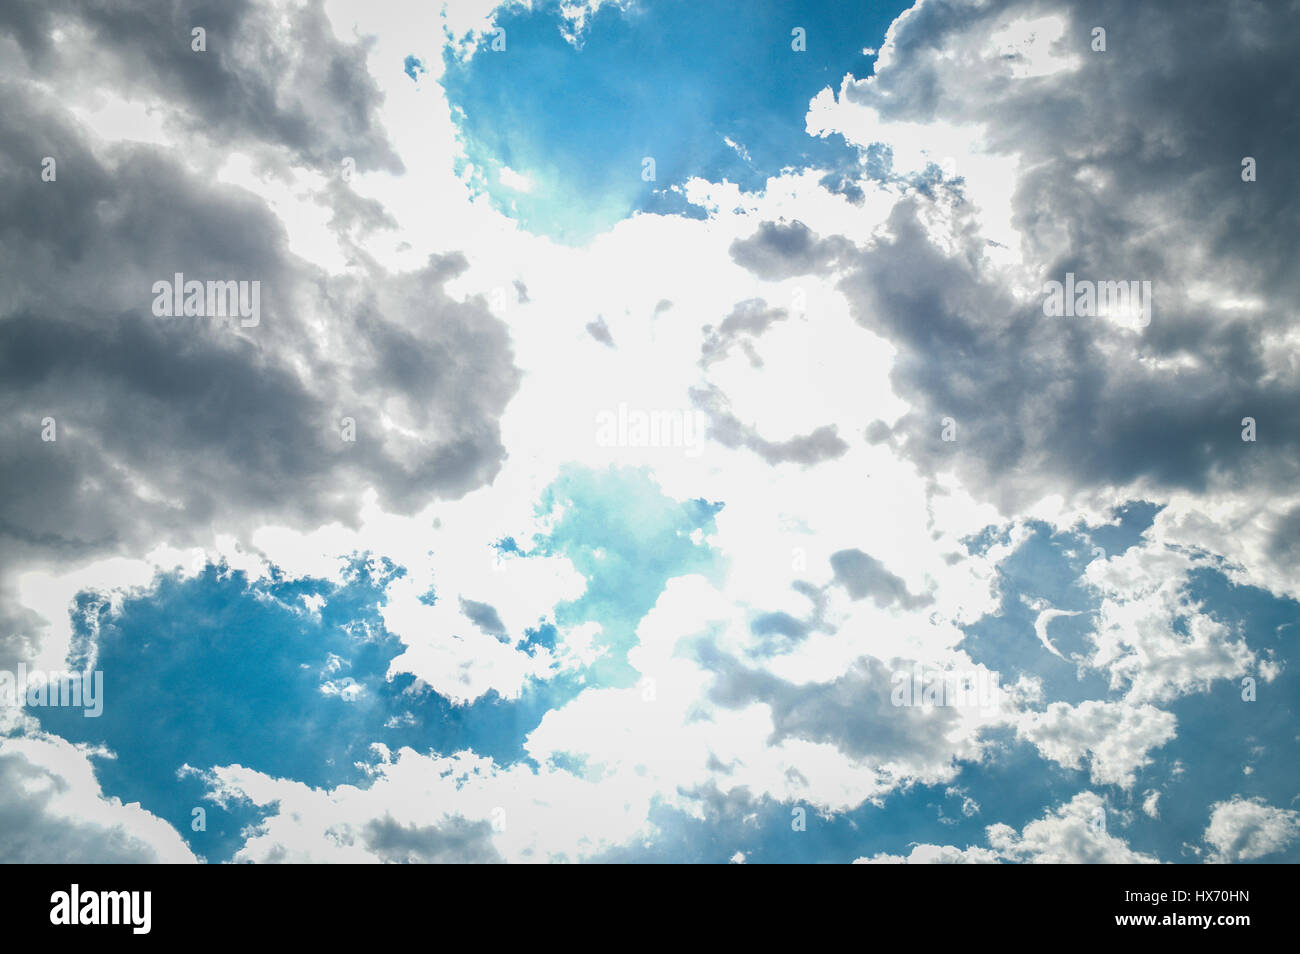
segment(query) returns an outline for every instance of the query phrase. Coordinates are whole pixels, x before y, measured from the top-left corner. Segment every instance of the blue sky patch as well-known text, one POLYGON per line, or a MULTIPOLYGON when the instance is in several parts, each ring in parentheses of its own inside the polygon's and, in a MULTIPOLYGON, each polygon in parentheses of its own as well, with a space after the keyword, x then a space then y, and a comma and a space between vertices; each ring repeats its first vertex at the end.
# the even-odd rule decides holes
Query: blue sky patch
POLYGON ((567 243, 580 244, 634 212, 689 213, 678 187, 692 176, 735 182, 752 191, 787 167, 857 168, 857 152, 838 137, 819 139, 805 134, 807 103, 824 87, 838 88, 844 74, 870 75, 873 58, 862 50, 879 46, 892 19, 911 4, 824 1, 801 4, 797 10, 774 0, 740 4, 714 1, 665 0, 635 4, 624 12, 606 4, 590 20, 580 48, 563 39, 557 3, 546 3, 531 11, 512 7, 498 13, 497 24, 506 30, 506 49, 493 52, 488 36, 466 62, 446 53, 445 87, 477 185, 526 228, 567 243), (502 178, 502 166, 532 182, 523 192, 502 178), (805 30, 806 51, 792 50, 794 28, 805 30), (653 182, 645 178, 647 157, 654 160, 653 182))

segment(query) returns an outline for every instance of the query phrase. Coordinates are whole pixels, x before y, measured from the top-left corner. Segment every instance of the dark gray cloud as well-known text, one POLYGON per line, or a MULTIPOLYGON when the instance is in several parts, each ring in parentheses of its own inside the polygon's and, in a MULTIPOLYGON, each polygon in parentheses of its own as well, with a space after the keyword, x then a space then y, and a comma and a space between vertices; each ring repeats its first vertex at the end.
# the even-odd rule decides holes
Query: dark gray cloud
MULTIPOLYGON (((1192 5, 1180 3, 1061 5, 1005 0, 980 6, 928 0, 897 25, 891 64, 871 80, 847 84, 843 95, 898 121, 983 122, 990 151, 1020 158, 1021 177, 1012 204, 1027 260, 1039 269, 1038 279, 1151 280, 1156 298, 1151 324, 1136 334, 1099 319, 1047 319, 1038 296, 1026 306, 985 259, 986 244, 959 189, 944 182, 900 200, 879 238, 843 263, 851 271, 841 284, 857 320, 899 348, 891 383, 913 409, 894 428, 892 440, 929 472, 956 469, 970 486, 1008 510, 1043 494, 1144 481, 1169 488, 1254 487, 1263 492, 1294 488, 1300 454, 1300 382, 1289 372, 1281 337, 1293 323, 1300 278, 1291 254, 1300 236, 1300 203, 1286 166, 1300 144, 1293 106, 1300 97, 1300 78, 1293 66, 1300 30, 1297 4, 1192 5), (1068 24, 1059 54, 1081 57, 1080 70, 1011 82, 1001 67, 974 68, 962 56, 981 56, 991 32, 1018 16, 1061 12, 1068 24), (1254 417, 1269 435, 1252 444, 1240 441, 1241 418, 1254 417), (1254 184, 1240 181, 1241 157, 1254 156, 1262 172, 1254 184), (1108 30, 1108 52, 1090 51, 1090 30, 1102 23, 1108 30), (952 226, 938 239, 928 205, 946 210, 952 226), (945 416, 956 422, 956 441, 941 440, 945 416), (1232 298, 1260 299, 1256 310, 1233 307, 1232 298), (1219 289, 1219 295, 1192 295, 1197 286, 1219 289)), ((807 263, 802 241, 791 240, 791 269, 807 263)))
POLYGON ((3 754, 0 758, 0 828, 6 835, 0 842, 0 863, 41 864, 107 864, 156 863, 162 860, 155 848, 123 827, 105 827, 88 821, 51 814, 50 803, 58 792, 67 788, 68 782, 46 769, 33 764, 21 755, 3 754))
POLYGON ((389 816, 369 822, 364 831, 364 841, 367 848, 383 860, 392 863, 439 863, 448 864, 498 863, 502 860, 491 842, 491 824, 486 821, 472 822, 458 815, 437 826, 403 825, 389 816))
MULTIPOLYGON (((166 148, 133 144, 98 147, 83 135, 58 100, 12 80, 0 79, 0 405, 0 487, 0 616, 9 627, 0 636, 0 657, 25 651, 31 619, 12 606, 13 572, 117 553, 136 555, 163 541, 178 545, 210 542, 214 529, 238 535, 266 521, 311 528, 330 521, 354 522, 366 490, 372 486, 389 509, 410 513, 435 499, 458 497, 493 478, 504 458, 497 421, 519 383, 507 330, 480 298, 453 302, 442 286, 468 266, 461 254, 434 256, 421 270, 394 276, 359 254, 348 273, 330 276, 292 255, 279 219, 257 196, 188 169, 166 148), (180 272, 188 279, 261 282, 261 317, 255 328, 205 317, 158 318, 152 314, 153 284, 180 272), (43 155, 57 158, 57 180, 41 181, 43 155), (57 441, 41 440, 45 418, 55 419, 57 441), (354 421, 355 441, 344 441, 344 418, 354 421), (396 419, 403 431, 385 429, 384 419, 396 419)), ((339 228, 380 227, 384 217, 368 202, 350 203, 343 189, 334 210, 349 217, 339 228)))
POLYGON ((599 342, 611 348, 615 347, 614 341, 603 316, 597 316, 597 318, 584 327, 592 337, 599 342))
POLYGON ((895 705, 892 699, 896 672, 911 676, 907 665, 894 666, 872 657, 861 657, 845 674, 830 682, 792 683, 761 669, 754 669, 705 646, 699 646, 701 661, 718 675, 709 695, 713 703, 735 709, 757 702, 770 705, 774 729, 771 744, 790 738, 830 744, 857 761, 905 766, 905 771, 923 774, 945 764, 953 754, 953 743, 948 737, 961 721, 956 707, 895 705))
POLYGON ((830 562, 837 583, 844 587, 852 599, 858 600, 870 597, 879 607, 887 607, 896 603, 905 609, 916 609, 933 602, 930 596, 910 594, 903 580, 888 570, 879 560, 857 549, 845 549, 831 555, 830 562))
POLYGON ((752 341, 760 336, 774 324, 787 319, 787 312, 780 308, 769 308, 763 299, 750 299, 736 304, 729 315, 715 328, 709 324, 703 328, 704 340, 701 346, 701 365, 706 367, 726 357, 733 346, 739 346, 744 350, 753 367, 762 367, 762 361, 752 347, 752 341))
MULTIPOLYGON (((409 513, 437 499, 458 497, 492 479, 505 459, 497 422, 519 383, 507 330, 479 297, 455 302, 443 287, 468 267, 460 253, 435 256, 416 271, 392 275, 364 254, 354 240, 396 224, 383 207, 349 189, 341 166, 402 172, 376 116, 380 97, 364 66, 366 44, 335 40, 319 2, 281 13, 258 3, 55 2, 0 5, 0 446, 0 667, 30 662, 45 622, 16 600, 16 577, 25 570, 55 570, 109 555, 139 556, 158 544, 204 545, 219 531, 241 538, 266 522, 311 529, 333 521, 354 524, 366 494, 373 489, 386 509, 409 513), (330 275, 293 255, 279 217, 261 198, 220 181, 215 171, 234 149, 250 157, 258 175, 287 181, 305 166, 329 177, 314 194, 349 260, 348 271, 330 275), (259 282, 261 319, 254 327, 208 317, 155 317, 154 284, 178 273, 189 280, 259 282), (92 104, 100 89, 153 109, 177 147, 102 141, 82 127, 68 106, 92 104), (190 27, 206 27, 207 52, 190 51, 190 27), (41 179, 46 156, 57 162, 54 181, 41 179)), ((157 853, 132 835, 52 816, 49 793, 65 783, 17 758, 0 758, 0 821, 8 832, 5 860, 154 861, 157 853)), ((392 861, 494 860, 483 827, 457 820, 439 830, 375 824, 374 849, 392 861)))
POLYGON ((251 0, 174 0, 162 6, 150 0, 49 0, 40 4, 7 4, 0 28, 17 42, 29 73, 68 95, 99 87, 129 98, 142 98, 163 107, 170 122, 223 148, 262 145, 284 150, 299 164, 336 169, 346 156, 354 159, 358 169, 403 170, 376 115, 382 97, 365 67, 367 41, 342 42, 334 36, 321 0, 285 10, 251 0), (205 29, 206 52, 192 50, 192 29, 205 29))
POLYGON ((489 604, 466 599, 462 597, 459 602, 462 613, 476 626, 487 635, 491 635, 504 642, 510 641, 505 625, 501 619, 497 610, 489 604))
POLYGON ((824 274, 829 272, 839 258, 854 249, 852 243, 839 236, 821 239, 803 223, 797 220, 792 222, 762 222, 753 237, 733 242, 729 252, 735 262, 765 279, 778 280, 806 274, 824 274))
POLYGON ((329 228, 343 236, 362 238, 376 231, 397 228, 397 222, 382 204, 376 200, 357 195, 341 178, 331 178, 326 187, 317 197, 318 202, 332 211, 329 228))
POLYGON ((693 404, 709 417, 709 437, 728 447, 744 447, 756 453, 770 464, 797 463, 806 466, 814 465, 840 456, 848 450, 848 444, 838 436, 836 425, 824 425, 805 435, 799 435, 783 441, 772 441, 764 438, 751 426, 744 424, 730 411, 725 395, 715 386, 691 388, 690 393, 693 404))
POLYGON ((1300 561, 1300 505, 1286 512, 1271 529, 1268 546, 1270 554, 1278 563, 1293 566, 1300 561))

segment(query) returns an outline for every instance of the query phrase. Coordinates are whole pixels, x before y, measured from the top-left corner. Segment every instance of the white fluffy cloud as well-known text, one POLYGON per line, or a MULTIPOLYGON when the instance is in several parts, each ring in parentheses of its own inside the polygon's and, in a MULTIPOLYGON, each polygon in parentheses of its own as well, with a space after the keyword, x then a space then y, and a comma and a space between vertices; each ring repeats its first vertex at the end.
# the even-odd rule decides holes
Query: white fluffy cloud
POLYGON ((1238 797, 1213 805, 1210 821, 1203 838, 1211 850, 1208 860, 1214 863, 1233 863, 1256 860, 1286 848, 1300 837, 1300 812, 1268 805, 1262 799, 1238 797))
POLYGON ((1101 598, 1093 638, 1096 649, 1087 664, 1109 673, 1112 689, 1124 691, 1128 703, 1163 702, 1188 693, 1203 692, 1217 680, 1256 675, 1270 681, 1279 670, 1268 658, 1261 659, 1229 625, 1209 615, 1188 596, 1189 573, 1202 562, 1187 553, 1154 543, 1128 549, 1123 555, 1092 561, 1085 577, 1101 598))
POLYGON ((986 832, 990 848, 971 846, 964 849, 930 844, 915 845, 907 856, 884 853, 857 859, 854 863, 883 864, 981 864, 1006 862, 1056 864, 1139 864, 1158 863, 1158 859, 1132 850, 1122 838, 1107 831, 1107 807, 1103 799, 1094 793, 1085 791, 1026 825, 1020 832, 1005 824, 989 825, 986 832))
POLYGON ((1061 702, 1053 703, 1043 712, 1026 712, 1019 717, 1017 727, 1020 734, 1034 744, 1045 757, 1068 767, 1079 767, 1085 761, 1089 762, 1093 784, 1129 787, 1135 783, 1135 771, 1150 763, 1149 753, 1175 737, 1177 721, 1173 715, 1149 705, 1135 706, 1124 703, 1086 701, 1076 706, 1061 702))
POLYGON ((1001 863, 997 853, 988 849, 973 847, 961 849, 950 846, 943 846, 928 844, 921 844, 913 847, 907 856, 882 853, 873 856, 855 859, 854 864, 992 864, 1001 863))
POLYGON ((1158 859, 1130 849, 1125 841, 1107 831, 1107 808, 1102 798, 1091 792, 1081 792, 1070 801, 1025 826, 1019 833, 1006 824, 995 824, 988 828, 988 840, 994 851, 1007 860, 1028 863, 1069 864, 1135 864, 1158 863, 1158 859))

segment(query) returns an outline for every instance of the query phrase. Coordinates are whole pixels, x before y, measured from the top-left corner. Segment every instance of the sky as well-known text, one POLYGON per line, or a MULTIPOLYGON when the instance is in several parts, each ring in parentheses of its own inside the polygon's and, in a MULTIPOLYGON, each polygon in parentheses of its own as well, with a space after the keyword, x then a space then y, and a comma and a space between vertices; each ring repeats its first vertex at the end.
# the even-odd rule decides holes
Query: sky
POLYGON ((0 697, 0 860, 15 862, 578 863, 1247 863, 1299 861, 1300 391, 1295 155, 1300 3, 1024 0, 722 4, 705 0, 172 0, 166 17, 151 2, 0 5, 0 697), (40 688, 62 672, 101 686, 98 705, 45 705, 40 688), (1048 307, 1053 282, 1090 290, 1063 315, 1048 307))

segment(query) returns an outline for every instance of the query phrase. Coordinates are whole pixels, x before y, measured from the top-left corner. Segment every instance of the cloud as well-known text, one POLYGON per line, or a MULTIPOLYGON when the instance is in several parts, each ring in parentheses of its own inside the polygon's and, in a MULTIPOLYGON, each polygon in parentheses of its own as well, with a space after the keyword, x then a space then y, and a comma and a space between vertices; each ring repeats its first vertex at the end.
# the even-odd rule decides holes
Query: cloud
POLYGON ((363 836, 367 848, 386 862, 413 863, 447 863, 460 864, 491 863, 501 860, 490 842, 491 824, 486 821, 470 823, 462 818, 452 819, 440 826, 401 825, 386 815, 382 820, 373 820, 365 827, 363 836))
MULTIPOLYGON (((587 776, 601 779, 608 789, 639 799, 653 792, 690 812, 708 809, 697 805, 769 797, 843 811, 861 805, 866 799, 917 781, 933 784, 952 780, 955 760, 979 761, 984 754, 980 731, 1002 721, 996 710, 896 705, 893 698, 897 672, 911 672, 911 661, 886 661, 855 653, 851 642, 843 664, 810 639, 798 643, 783 667, 806 675, 786 678, 772 672, 769 636, 742 623, 745 614, 699 575, 674 578, 637 628, 638 644, 627 655, 640 680, 630 688, 590 688, 545 715, 526 743, 531 756, 544 764, 549 760, 582 765, 587 776), (808 679, 801 658, 838 674, 827 679, 808 679), (752 653, 762 662, 753 665, 742 658, 752 653)), ((824 638, 849 643, 847 632, 824 638)))
POLYGON ((260 199, 236 187, 212 183, 158 148, 125 145, 99 150, 44 100, 19 94, 3 100, 0 175, 22 230, 0 238, 11 278, 0 318, 0 432, 11 451, 0 468, 13 491, 0 506, 7 567, 149 550, 163 537, 173 544, 210 543, 213 524, 233 533, 273 520, 312 526, 331 519, 354 521, 361 507, 357 481, 375 488, 386 505, 409 513, 437 497, 457 497, 492 478, 504 457, 497 421, 519 382, 506 329, 481 300, 452 301, 442 287, 467 266, 460 255, 434 256, 420 269, 395 276, 370 263, 349 274, 327 276, 288 252, 281 223, 260 199), (242 328, 211 318, 155 318, 152 285, 178 272, 193 278, 260 281, 264 310, 258 327, 242 328), (48 130, 56 142, 63 175, 48 184, 33 176, 18 129, 48 130), (42 441, 45 418, 56 421, 56 441, 42 441), (345 417, 355 422, 356 441, 344 440, 345 417))
POLYGON ((905 582, 887 569, 879 560, 857 549, 847 549, 832 554, 830 560, 836 581, 846 589, 852 599, 857 600, 870 596, 878 606, 887 606, 897 601, 904 609, 915 609, 929 604, 933 599, 923 596, 914 596, 908 592, 905 582))
POLYGON ((1276 675, 1275 664, 1258 656, 1231 626, 1213 616, 1189 596, 1190 574, 1198 562, 1187 554, 1149 543, 1112 558, 1090 562, 1086 577, 1101 599, 1091 639, 1095 648, 1088 664, 1109 673, 1111 689, 1124 689, 1126 702, 1163 702, 1189 693, 1206 691, 1216 680, 1237 678, 1257 671, 1266 682, 1276 675))
POLYGON ((602 316, 597 316, 597 318, 587 324, 586 329, 593 338, 599 342, 611 348, 615 347, 613 339, 610 333, 609 329, 602 316))
POLYGON ((707 367, 712 363, 726 357, 732 347, 738 345, 743 348, 752 365, 761 366, 762 362, 753 349, 753 340, 763 334, 773 323, 785 320, 787 316, 785 309, 768 307, 762 299, 751 299, 738 303, 716 329, 706 325, 701 361, 702 366, 707 367))
POLYGON ((806 434, 797 435, 788 439, 775 441, 763 438, 753 426, 746 425, 728 409, 725 395, 713 388, 700 388, 691 391, 692 402, 710 418, 709 436, 724 446, 732 448, 742 447, 752 451, 769 464, 796 463, 806 466, 818 464, 842 456, 850 446, 839 436, 836 424, 823 425, 806 434))
POLYGON ((996 852, 984 848, 972 847, 961 849, 950 846, 943 846, 928 844, 920 844, 914 846, 909 854, 905 856, 882 853, 869 857, 858 858, 852 863, 857 864, 995 864, 1001 861, 996 852))
POLYGON ((1287 409, 1300 398, 1293 377, 1277 373, 1286 363, 1286 302, 1295 298, 1297 277, 1273 244, 1263 247, 1258 236, 1293 234, 1295 197, 1280 179, 1264 186, 1240 181, 1240 159, 1247 154, 1285 154, 1292 149, 1285 126, 1267 118, 1297 92, 1288 57, 1298 24, 1279 8, 1241 7, 1224 17, 1210 7, 1102 5, 1083 14, 1064 5, 1006 2, 978 5, 925 0, 895 22, 872 74, 814 102, 810 128, 842 132, 865 148, 872 140, 938 142, 959 124, 977 135, 954 145, 956 174, 897 203, 885 231, 858 253, 842 286, 859 321, 898 348, 893 385, 914 407, 895 426, 905 452, 930 472, 950 469, 1009 511, 1052 493, 1079 494, 1101 486, 1141 485, 1170 491, 1251 486, 1257 494, 1293 486, 1299 432, 1287 409), (1068 271, 1102 280, 1151 279, 1157 302, 1152 324, 1136 333, 1106 319, 1050 319, 1043 316, 1041 284, 1068 271), (1030 14, 1062 23, 1061 39, 1041 47, 1070 68, 1048 75, 1016 78, 996 36, 1030 14), (1240 420, 1247 415, 1271 422, 1269 443, 1242 443, 1240 420), (1110 49, 1095 55, 1087 47, 1092 24, 1107 23, 1110 49), (940 442, 939 420, 949 415, 959 424, 956 443, 940 442), (1001 242, 1011 228, 1019 246, 1003 254, 989 243, 990 229, 1001 242), (1217 36, 1209 63, 1196 37, 1217 36), (1139 35, 1157 55, 1135 54, 1131 40, 1139 35), (1248 77, 1228 64, 1251 61, 1248 77), (1219 75, 1237 76, 1228 90, 1219 75))
MULTIPOLYGON (((946 845, 999 818, 998 785, 1034 794, 1064 766, 1142 797, 1142 825, 1199 811, 1170 780, 1180 725, 1195 738, 1196 699, 1241 676, 1285 680, 1283 649, 1260 643, 1243 595, 1207 592, 1206 577, 1295 593, 1297 399, 1288 311, 1299 277, 1265 230, 1292 235, 1295 200, 1275 158, 1295 152, 1272 112, 1293 92, 1294 27, 1271 10, 1101 7, 1112 44, 1103 61, 1089 51, 1083 15, 1054 2, 922 2, 893 26, 870 76, 828 89, 783 121, 860 148, 857 167, 797 168, 744 130, 728 130, 756 161, 743 186, 703 168, 670 191, 695 217, 611 209, 623 219, 575 248, 529 233, 536 221, 475 194, 467 145, 442 85, 445 48, 463 55, 497 14, 485 1, 439 12, 425 4, 180 4, 171 20, 146 17, 143 4, 53 4, 1 14, 0 172, 4 293, 0 306, 0 480, 12 490, 0 506, 0 662, 88 651, 129 660, 120 606, 169 608, 158 594, 178 581, 215 600, 238 573, 299 640, 364 643, 371 668, 339 655, 302 671, 312 702, 354 719, 319 767, 309 745, 289 773, 224 748, 185 771, 215 802, 257 811, 230 854, 240 861, 416 862, 592 860, 722 845, 738 859, 770 857, 768 822, 804 804, 851 828, 879 810, 889 843, 863 863, 1150 862, 1163 827, 1137 851, 1105 826, 1133 820, 1093 793, 1006 809, 982 848, 946 845), (1159 291, 1152 325, 1044 318, 1041 283, 1064 275, 1151 279, 1159 291), (152 282, 185 276, 260 280, 265 314, 254 329, 151 316, 152 282), (595 415, 619 406, 703 413, 710 425, 696 447, 609 447, 592 437, 595 415), (1011 673, 1001 709, 895 705, 896 677, 917 667, 991 677, 997 664, 1011 673), (920 830, 928 785, 959 790, 961 809, 920 830), (1112 517, 1116 505, 1142 498, 1162 508, 1144 533, 1112 517), (1086 562, 1057 544, 1092 534, 1115 554, 1086 562), (364 611, 347 569, 349 553, 376 575, 364 611), (1250 149, 1268 176, 1241 184, 1236 153, 1250 149), (1046 638, 1052 612, 1092 622, 1046 638), (206 26, 208 53, 188 50, 189 19, 206 26), (400 71, 407 56, 430 65, 418 85, 400 71), (44 151, 58 156, 58 181, 39 180, 44 151), (1258 442, 1239 440, 1246 414, 1260 422, 1258 442), (58 419, 58 441, 39 439, 44 416, 58 419), (350 770, 333 753, 370 752, 350 770)), ((71 803, 24 739, 4 740, 0 808, 35 832, 94 808, 64 841, 23 842, 18 853, 152 859, 187 854, 174 829, 102 792, 86 749, 71 803)), ((1292 844, 1293 813, 1241 798, 1216 805, 1204 843, 1217 859, 1292 844)), ((274 728, 299 718, 282 694, 243 713, 274 728)), ((554 203, 554 181, 518 156, 534 190, 520 202, 554 203)), ((561 10, 574 42, 592 26, 598 3, 561 10)), ((148 725, 128 739, 121 765, 161 749, 148 725)), ((282 647, 263 673, 298 665, 282 647)))
POLYGON ((734 240, 730 249, 733 259, 740 265, 768 280, 779 280, 812 273, 826 274, 841 256, 853 249, 851 244, 841 237, 820 239, 803 223, 796 220, 792 222, 763 222, 751 238, 734 240))
POLYGON ((166 121, 221 148, 262 147, 284 152, 295 164, 336 166, 347 155, 361 168, 403 169, 376 115, 383 98, 366 68, 366 41, 339 42, 321 3, 274 4, 253 0, 226 3, 207 0, 178 0, 164 17, 143 1, 72 3, 59 1, 43 5, 42 15, 14 21, 10 30, 23 51, 27 68, 61 98, 74 99, 78 89, 108 89, 163 110, 166 121), (206 30, 204 52, 192 49, 194 28, 206 30), (56 30, 60 41, 49 41, 56 30))
POLYGON ((1081 792, 1068 802, 1027 825, 1018 833, 1006 824, 994 824, 987 829, 988 840, 994 851, 1008 861, 1047 864, 1144 864, 1159 863, 1155 857, 1130 849, 1124 840, 1106 831, 1106 808, 1102 798, 1090 792, 1081 792))
POLYGON ((0 851, 0 861, 7 863, 187 863, 197 859, 170 825, 134 803, 128 805, 102 792, 91 757, 112 758, 111 753, 74 746, 59 738, 36 731, 24 736, 0 738, 0 821, 8 834, 0 851))
POLYGON ((1098 785, 1114 784, 1128 789, 1136 782, 1135 771, 1151 763, 1150 751, 1175 738, 1177 721, 1173 715, 1149 705, 1138 706, 1089 700, 1075 706, 1062 702, 1051 703, 1044 712, 1025 712, 1018 720, 1018 732, 1035 745, 1043 756, 1067 767, 1078 768, 1086 760, 1090 762, 1092 782, 1098 785))
POLYGON ((519 766, 504 767, 466 751, 447 756, 404 749, 381 756, 366 787, 343 785, 330 789, 315 788, 287 779, 279 779, 236 765, 215 767, 201 775, 213 800, 220 804, 248 803, 267 809, 266 817, 234 857, 236 861, 296 863, 445 863, 497 861, 528 863, 584 860, 647 831, 649 803, 641 799, 614 809, 607 800, 608 789, 565 772, 519 766))
POLYGON ((1106 803, 1096 794, 1085 791, 1028 824, 1020 832, 1002 823, 987 826, 986 833, 990 848, 973 846, 965 848, 927 844, 914 845, 909 855, 904 856, 885 853, 856 859, 854 863, 873 864, 977 864, 1003 863, 1066 864, 1159 864, 1158 858, 1131 849, 1122 838, 1109 834, 1106 828, 1106 803))
POLYGON ((1230 800, 1215 803, 1212 808, 1210 822, 1204 833, 1204 841, 1212 848, 1208 860, 1213 863, 1236 863, 1254 861, 1285 849, 1300 837, 1300 812, 1268 805, 1263 799, 1235 796, 1230 800))

